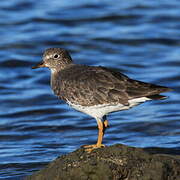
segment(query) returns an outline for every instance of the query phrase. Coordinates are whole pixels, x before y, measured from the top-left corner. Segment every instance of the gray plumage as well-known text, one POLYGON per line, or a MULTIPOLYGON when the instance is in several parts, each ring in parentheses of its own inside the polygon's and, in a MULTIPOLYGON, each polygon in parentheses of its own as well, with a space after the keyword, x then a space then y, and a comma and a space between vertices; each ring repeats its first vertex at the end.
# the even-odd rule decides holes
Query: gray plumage
POLYGON ((84 106, 91 106, 101 104, 116 104, 120 103, 124 105, 128 105, 128 100, 135 98, 143 97, 147 97, 159 94, 159 93, 169 91, 169 88, 164 87, 142 82, 140 81, 133 80, 122 74, 118 72, 113 71, 103 67, 95 67, 80 65, 71 64, 66 68, 60 71, 54 72, 51 80, 52 88, 57 96, 66 101, 68 101, 74 104, 78 104, 84 106))
POLYGON ((34 68, 41 67, 46 67, 50 68, 51 72, 51 86, 55 94, 61 99, 70 103, 79 105, 84 106, 92 106, 102 104, 118 104, 120 103, 126 106, 130 105, 128 101, 136 98, 147 97, 153 99, 162 99, 166 97, 158 94, 172 90, 166 87, 161 86, 134 80, 123 74, 119 72, 103 67, 97 67, 82 65, 74 64, 68 52, 61 48, 49 48, 44 52, 43 57, 43 61, 34 68))
POLYGON ((123 74, 119 72, 103 67, 95 67, 91 66, 81 65, 74 64, 69 54, 66 50, 59 48, 51 48, 46 50, 43 56, 43 61, 39 64, 32 68, 47 67, 51 70, 51 86, 54 92, 58 97, 66 102, 70 105, 77 110, 85 113, 95 118, 97 122, 99 130, 97 143, 94 145, 86 146, 91 152, 91 149, 103 147, 102 142, 103 137, 105 130, 108 126, 108 122, 105 116, 109 113, 122 110, 125 110, 144 102, 150 100, 163 99, 167 97, 159 94, 165 92, 172 90, 170 88, 134 80, 123 74))

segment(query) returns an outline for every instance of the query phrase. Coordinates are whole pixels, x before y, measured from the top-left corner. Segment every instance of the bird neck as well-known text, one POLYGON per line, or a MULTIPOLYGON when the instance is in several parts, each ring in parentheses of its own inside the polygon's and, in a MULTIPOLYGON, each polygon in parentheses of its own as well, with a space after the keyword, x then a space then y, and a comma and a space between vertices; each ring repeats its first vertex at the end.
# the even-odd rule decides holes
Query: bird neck
POLYGON ((55 66, 57 67, 51 68, 50 69, 52 74, 55 74, 64 70, 67 69, 73 65, 73 63, 68 63, 70 64, 62 64, 55 66))

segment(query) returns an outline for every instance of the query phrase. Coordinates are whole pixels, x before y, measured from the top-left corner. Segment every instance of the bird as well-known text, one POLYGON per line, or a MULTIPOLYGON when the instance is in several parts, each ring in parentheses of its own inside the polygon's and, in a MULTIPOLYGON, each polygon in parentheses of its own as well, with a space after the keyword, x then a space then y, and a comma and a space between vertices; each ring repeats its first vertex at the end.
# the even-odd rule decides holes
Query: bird
POLYGON ((49 48, 44 51, 42 61, 36 65, 31 68, 34 69, 44 67, 50 68, 51 74, 51 78, 50 82, 52 90, 57 97, 65 102, 78 111, 82 112, 96 119, 98 127, 98 134, 97 143, 90 145, 83 145, 85 151, 90 152, 95 149, 100 148, 105 146, 102 142, 105 131, 109 124, 106 116, 110 113, 119 111, 123 110, 127 110, 131 108, 147 101, 154 100, 159 100, 164 99, 167 97, 159 94, 173 90, 167 87, 132 79, 118 71, 113 70, 109 68, 101 66, 92 66, 77 64, 73 61, 68 51, 62 48, 49 48))

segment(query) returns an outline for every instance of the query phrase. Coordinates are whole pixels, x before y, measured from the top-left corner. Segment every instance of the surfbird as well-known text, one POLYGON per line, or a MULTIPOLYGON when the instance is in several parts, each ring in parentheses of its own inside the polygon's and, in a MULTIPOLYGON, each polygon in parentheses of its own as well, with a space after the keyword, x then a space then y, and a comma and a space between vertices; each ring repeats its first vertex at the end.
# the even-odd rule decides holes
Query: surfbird
POLYGON ((84 146, 85 150, 90 151, 97 148, 104 147, 102 143, 103 137, 105 130, 108 126, 108 122, 106 116, 109 113, 129 109, 137 105, 146 101, 153 100, 157 100, 164 99, 167 97, 159 94, 171 90, 170 88, 140 81, 134 80, 123 74, 105 67, 98 66, 91 66, 75 64, 67 50, 60 48, 48 48, 44 53, 42 62, 32 68, 48 67, 51 71, 51 87, 54 92, 60 99, 64 101, 77 110, 87 114, 96 119, 99 131, 98 132, 98 136, 97 143, 92 145, 88 145, 84 146))

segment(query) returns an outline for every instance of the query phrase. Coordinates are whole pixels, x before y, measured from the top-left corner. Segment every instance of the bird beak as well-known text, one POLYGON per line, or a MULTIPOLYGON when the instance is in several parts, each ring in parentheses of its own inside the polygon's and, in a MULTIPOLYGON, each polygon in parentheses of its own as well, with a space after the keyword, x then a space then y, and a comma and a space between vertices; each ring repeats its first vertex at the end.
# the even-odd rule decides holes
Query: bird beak
POLYGON ((46 67, 45 63, 43 61, 34 66, 31 68, 34 69, 44 67, 46 67))

